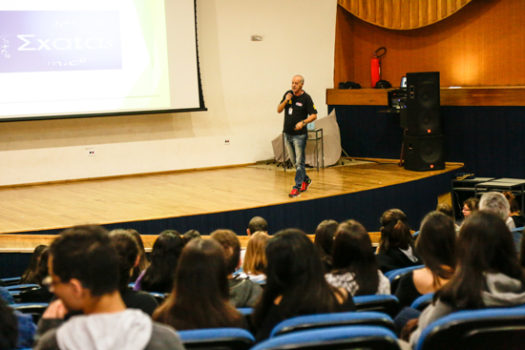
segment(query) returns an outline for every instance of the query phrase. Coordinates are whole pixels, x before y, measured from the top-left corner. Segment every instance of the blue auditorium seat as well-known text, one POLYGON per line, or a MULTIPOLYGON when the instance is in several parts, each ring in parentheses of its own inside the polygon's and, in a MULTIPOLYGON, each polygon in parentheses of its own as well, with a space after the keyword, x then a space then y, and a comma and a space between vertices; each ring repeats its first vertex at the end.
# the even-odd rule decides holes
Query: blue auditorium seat
POLYGON ((247 350, 254 344, 255 340, 252 334, 246 330, 239 328, 210 328, 208 329, 183 330, 177 331, 186 349, 203 349, 240 350, 247 350))
POLYGON ((392 318, 387 314, 379 312, 338 312, 336 313, 328 313, 308 315, 299 316, 290 318, 279 323, 275 326, 270 334, 270 338, 275 336, 303 330, 324 328, 340 326, 359 325, 370 325, 381 326, 394 331, 394 326, 392 318))
POLYGON ((421 311, 427 306, 431 303, 434 295, 434 293, 428 293, 423 295, 422 295, 417 298, 412 302, 411 307, 413 308, 421 311))
POLYGON ((387 314, 392 318, 396 316, 400 308, 399 301, 396 296, 388 294, 389 295, 367 295, 355 296, 353 299, 357 309, 357 311, 373 311, 382 312, 387 314))
POLYGON ((525 307, 521 307, 493 308, 461 311, 455 312, 437 320, 426 327, 422 332, 415 349, 420 350, 440 350, 444 349, 451 350, 483 349, 500 350, 525 349, 525 307))
POLYGON ((395 293, 400 278, 404 275, 414 270, 423 268, 425 266, 423 265, 414 265, 416 266, 411 266, 398 269, 391 270, 386 272, 385 276, 389 279, 391 287, 391 293, 395 293))
POLYGON ((339 349, 399 350, 399 347, 396 335, 390 330, 379 326, 343 326, 337 327, 299 331, 274 337, 264 341, 252 348, 252 350, 270 350, 285 349, 289 350, 300 349, 316 349, 320 350, 339 349))

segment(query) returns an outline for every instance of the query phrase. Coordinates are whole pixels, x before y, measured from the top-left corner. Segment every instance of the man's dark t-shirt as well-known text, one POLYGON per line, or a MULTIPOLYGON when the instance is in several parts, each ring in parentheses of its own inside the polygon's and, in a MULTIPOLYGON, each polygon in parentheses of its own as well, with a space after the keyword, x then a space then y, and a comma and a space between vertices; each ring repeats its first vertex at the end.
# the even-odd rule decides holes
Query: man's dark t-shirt
MULTIPOLYGON (((293 95, 292 99, 287 103, 284 109, 285 116, 284 121, 283 131, 288 134, 293 135, 297 135, 306 134, 307 130, 306 126, 298 130, 294 130, 297 123, 305 119, 312 114, 317 114, 312 98, 304 91, 302 95, 298 96, 293 95)), ((287 93, 292 93, 290 89, 283 96, 281 103, 284 101, 287 93)))

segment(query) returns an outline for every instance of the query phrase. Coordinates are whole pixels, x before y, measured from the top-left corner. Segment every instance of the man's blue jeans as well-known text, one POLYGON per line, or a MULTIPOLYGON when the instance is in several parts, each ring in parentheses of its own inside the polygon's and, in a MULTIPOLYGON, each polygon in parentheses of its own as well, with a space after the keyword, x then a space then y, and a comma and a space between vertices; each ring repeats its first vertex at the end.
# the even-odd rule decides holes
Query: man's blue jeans
POLYGON ((284 139, 287 152, 293 165, 296 169, 295 182, 295 188, 300 189, 302 182, 308 179, 305 169, 305 151, 307 138, 307 134, 297 135, 291 135, 284 132, 284 139))

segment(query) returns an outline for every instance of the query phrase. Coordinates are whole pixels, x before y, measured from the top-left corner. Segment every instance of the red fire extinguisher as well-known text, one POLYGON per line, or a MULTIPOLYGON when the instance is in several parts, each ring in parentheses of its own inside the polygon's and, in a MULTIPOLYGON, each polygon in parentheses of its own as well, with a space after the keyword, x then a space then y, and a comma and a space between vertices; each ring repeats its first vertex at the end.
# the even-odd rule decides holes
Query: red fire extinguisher
POLYGON ((381 81, 381 59, 386 53, 386 48, 384 47, 380 47, 374 52, 374 56, 372 57, 370 62, 371 74, 371 87, 374 88, 376 84, 380 79, 381 81))

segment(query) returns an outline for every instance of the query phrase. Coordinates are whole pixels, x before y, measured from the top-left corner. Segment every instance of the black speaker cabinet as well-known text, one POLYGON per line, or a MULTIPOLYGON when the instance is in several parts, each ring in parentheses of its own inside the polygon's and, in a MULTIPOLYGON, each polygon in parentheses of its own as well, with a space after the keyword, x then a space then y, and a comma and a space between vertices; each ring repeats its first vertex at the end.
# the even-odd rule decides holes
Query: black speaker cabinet
POLYGON ((401 126, 406 129, 408 135, 422 135, 441 134, 442 130, 440 112, 440 81, 439 72, 423 72, 419 73, 407 73, 407 90, 406 109, 401 116, 401 126))
POLYGON ((404 135, 404 166, 406 170, 423 171, 440 170, 445 168, 443 145, 443 135, 430 135, 420 136, 404 135))

